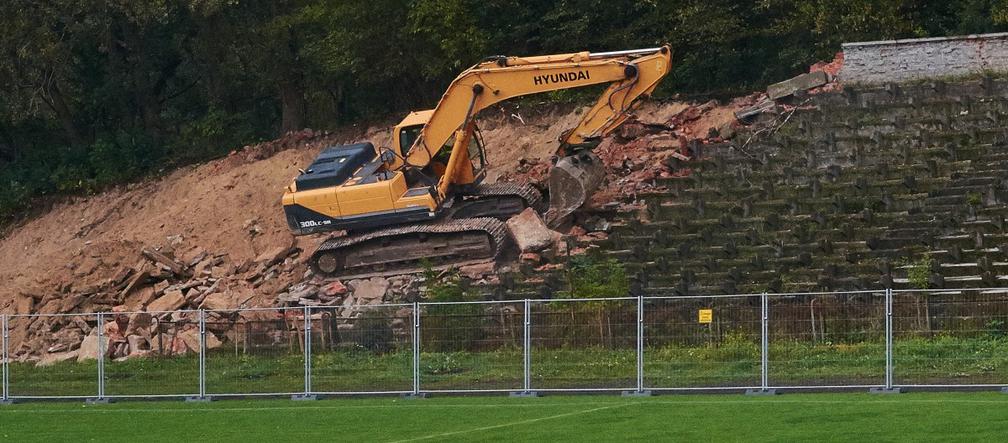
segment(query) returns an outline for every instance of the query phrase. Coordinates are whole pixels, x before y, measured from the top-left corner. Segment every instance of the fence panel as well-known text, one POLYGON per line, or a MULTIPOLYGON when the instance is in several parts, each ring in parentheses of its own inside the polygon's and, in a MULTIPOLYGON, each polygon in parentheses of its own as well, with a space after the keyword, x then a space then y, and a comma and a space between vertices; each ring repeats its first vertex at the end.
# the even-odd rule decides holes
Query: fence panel
POLYGON ((6 314, 0 314, 0 373, 0 389, 3 389, 0 393, 0 400, 7 402, 9 397, 8 386, 8 356, 7 352, 8 344, 8 319, 6 314))
POLYGON ((482 390, 521 390, 523 386, 524 367, 523 352, 524 302, 496 302, 492 303, 461 303, 421 304, 420 331, 420 386, 423 391, 482 390))
POLYGON ((883 386, 885 382, 885 292, 849 292, 778 295, 769 297, 769 358, 768 377, 770 386, 883 386))
POLYGON ((318 393, 407 392, 412 388, 412 364, 411 339, 412 316, 411 305, 383 305, 376 306, 319 307, 311 308, 311 365, 312 391, 318 393))
MULTIPOLYGON (((105 376, 105 395, 112 397, 145 396, 180 396, 199 394, 199 363, 200 341, 198 311, 177 311, 173 312, 152 313, 142 312, 105 314, 103 319, 104 333, 108 340, 109 350, 104 368, 105 376)), ((207 340, 214 343, 220 342, 214 337, 207 340)))
POLYGON ((894 295, 894 327, 894 377, 896 385, 931 385, 946 386, 969 385, 1008 385, 1008 290, 897 291, 894 295))
POLYGON ((207 340, 206 369, 206 390, 209 395, 217 396, 230 395, 283 394, 287 395, 301 393, 304 389, 304 325, 303 310, 299 308, 277 308, 222 311, 206 311, 207 340))
POLYGON ((637 298, 625 299, 533 301, 531 307, 531 390, 601 390, 636 389, 637 298))
POLYGON ((98 367, 97 360, 99 353, 98 317, 95 313, 74 315, 18 315, 9 317, 9 393, 11 397, 57 397, 76 398, 95 397, 98 393, 98 367), (27 350, 43 350, 42 356, 30 356, 27 350))
POLYGON ((728 297, 651 298, 644 301, 644 389, 669 389, 760 386, 761 310, 759 296, 728 297))

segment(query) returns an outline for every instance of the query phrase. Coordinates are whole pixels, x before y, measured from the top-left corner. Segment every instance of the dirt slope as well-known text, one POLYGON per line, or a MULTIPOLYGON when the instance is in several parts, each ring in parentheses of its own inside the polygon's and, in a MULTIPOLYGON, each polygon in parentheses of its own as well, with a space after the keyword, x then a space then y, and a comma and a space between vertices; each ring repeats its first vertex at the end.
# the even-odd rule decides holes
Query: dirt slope
MULTIPOLYGON (((143 247, 164 248, 182 260, 198 249, 225 256, 235 267, 255 259, 263 253, 293 242, 282 215, 280 196, 291 178, 325 146, 368 138, 377 144, 388 145, 388 130, 364 131, 350 128, 334 134, 305 131, 288 135, 283 139, 239 150, 224 158, 170 172, 166 176, 58 204, 48 212, 10 230, 0 241, 0 311, 18 312, 15 302, 21 295, 32 296, 36 301, 89 292, 87 288, 106 285, 126 268, 137 269, 143 247)), ((518 173, 538 167, 543 172, 558 145, 557 138, 562 130, 574 126, 584 109, 553 108, 520 112, 512 108, 480 118, 491 164, 488 180, 513 179, 518 173)), ((681 103, 647 104, 638 113, 643 123, 669 124, 692 108, 681 103)), ((691 134, 705 134, 710 127, 721 126, 737 105, 710 108, 681 127, 691 134)), ((296 238, 296 246, 308 252, 316 247, 321 236, 296 238)), ((267 292, 251 304, 269 304, 274 301, 267 292)), ((619 162, 622 154, 609 152, 607 163, 619 162)))

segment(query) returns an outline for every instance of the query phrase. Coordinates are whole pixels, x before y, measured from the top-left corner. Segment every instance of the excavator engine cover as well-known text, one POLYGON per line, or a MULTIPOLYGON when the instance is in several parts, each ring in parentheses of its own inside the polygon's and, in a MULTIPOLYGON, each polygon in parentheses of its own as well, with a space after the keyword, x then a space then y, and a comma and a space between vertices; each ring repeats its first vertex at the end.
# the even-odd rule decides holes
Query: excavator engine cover
POLYGON ((605 173, 605 168, 600 158, 589 150, 561 158, 553 167, 548 177, 550 206, 544 217, 546 223, 552 227, 556 226, 562 219, 582 206, 586 202, 601 183, 605 173))
POLYGON ((295 178, 296 189, 299 191, 337 186, 343 183, 361 166, 376 156, 373 144, 369 143, 357 143, 357 144, 329 147, 322 151, 307 169, 295 178))

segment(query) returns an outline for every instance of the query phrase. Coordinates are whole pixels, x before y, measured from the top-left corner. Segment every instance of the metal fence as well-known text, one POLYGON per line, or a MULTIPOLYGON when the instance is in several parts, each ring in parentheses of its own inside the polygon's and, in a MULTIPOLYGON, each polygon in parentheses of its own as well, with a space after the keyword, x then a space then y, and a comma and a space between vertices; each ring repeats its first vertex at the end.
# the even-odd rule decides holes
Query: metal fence
POLYGON ((323 395, 401 394, 500 392, 530 397, 541 392, 581 392, 610 391, 639 396, 662 391, 744 391, 760 394, 782 389, 869 389, 879 392, 896 392, 903 388, 1002 388, 1008 385, 1008 289, 974 289, 966 290, 892 290, 816 293, 489 301, 161 312, 131 312, 0 316, 3 402, 30 399, 84 399, 98 403, 109 399, 173 397, 204 401, 213 397, 284 396, 307 400, 323 395))

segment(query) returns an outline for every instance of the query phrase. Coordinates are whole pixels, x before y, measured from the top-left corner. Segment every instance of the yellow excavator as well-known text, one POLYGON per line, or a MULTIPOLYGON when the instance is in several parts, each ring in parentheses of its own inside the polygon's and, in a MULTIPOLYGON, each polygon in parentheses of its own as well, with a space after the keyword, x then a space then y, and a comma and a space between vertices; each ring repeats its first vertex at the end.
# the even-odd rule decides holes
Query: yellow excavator
POLYGON ((552 225, 580 207, 600 184, 605 171, 600 160, 591 150, 608 134, 624 122, 642 97, 647 97, 671 69, 671 49, 667 47, 597 53, 586 52, 530 57, 493 56, 459 74, 433 109, 409 113, 392 131, 392 146, 376 149, 370 142, 327 148, 287 186, 282 201, 289 228, 298 235, 330 231, 347 231, 324 242, 308 261, 314 272, 327 276, 360 276, 419 271, 422 262, 439 268, 494 259, 505 247, 507 232, 504 220, 530 207, 542 212, 542 195, 534 186, 509 183, 481 184, 487 165, 484 144, 474 118, 483 109, 512 97, 599 84, 610 84, 591 109, 584 114, 577 126, 560 135, 562 155, 548 175, 550 205, 543 218, 552 225))

